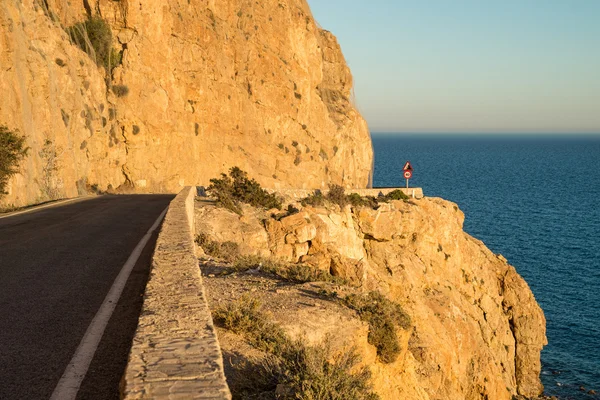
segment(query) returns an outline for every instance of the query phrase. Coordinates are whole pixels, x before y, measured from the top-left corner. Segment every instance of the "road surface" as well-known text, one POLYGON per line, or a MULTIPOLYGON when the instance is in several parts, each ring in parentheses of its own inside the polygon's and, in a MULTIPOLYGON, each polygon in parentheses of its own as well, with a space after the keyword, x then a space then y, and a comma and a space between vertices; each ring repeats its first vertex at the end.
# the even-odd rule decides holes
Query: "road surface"
MULTIPOLYGON (((168 195, 126 195, 122 196, 104 196, 0 219, 0 399, 49 399, 91 322, 121 269, 134 249, 174 196, 168 195)), ((77 396, 78 399, 119 399, 118 388, 136 326, 158 229, 144 249, 130 276, 77 396)))

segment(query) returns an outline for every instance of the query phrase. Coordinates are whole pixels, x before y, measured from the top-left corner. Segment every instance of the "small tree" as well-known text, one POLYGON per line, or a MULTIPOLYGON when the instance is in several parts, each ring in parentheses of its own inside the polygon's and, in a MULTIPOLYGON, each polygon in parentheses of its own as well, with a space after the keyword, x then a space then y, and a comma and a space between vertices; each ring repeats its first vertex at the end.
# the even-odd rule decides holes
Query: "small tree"
POLYGON ((261 207, 267 209, 275 208, 281 209, 282 205, 281 200, 274 195, 269 193, 262 188, 256 180, 248 178, 247 173, 237 167, 232 167, 229 172, 229 176, 222 173, 220 179, 215 178, 210 180, 211 184, 207 189, 211 194, 217 198, 217 205, 228 209, 241 215, 242 211, 239 203, 245 203, 255 207, 261 207))
POLYGON ((26 156, 28 149, 25 145, 25 137, 21 136, 16 132, 9 130, 6 126, 0 125, 0 197, 6 193, 5 189, 8 182, 9 178, 18 172, 18 166, 20 161, 26 156))

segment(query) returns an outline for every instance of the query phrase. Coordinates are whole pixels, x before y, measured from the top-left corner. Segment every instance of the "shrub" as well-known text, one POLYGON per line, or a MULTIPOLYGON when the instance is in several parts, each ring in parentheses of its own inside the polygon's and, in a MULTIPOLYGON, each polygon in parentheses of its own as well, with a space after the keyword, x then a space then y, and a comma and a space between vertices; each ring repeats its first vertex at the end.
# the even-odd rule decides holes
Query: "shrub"
POLYGON ((198 245, 203 249, 205 253, 213 257, 222 259, 228 262, 234 261, 239 255, 239 251, 238 244, 234 242, 229 241, 223 242, 218 242, 210 240, 206 234, 202 233, 197 236, 195 240, 198 245))
POLYGON ((257 256, 242 256, 237 258, 233 264, 233 269, 237 271, 259 268, 263 271, 277 276, 285 280, 296 283, 317 282, 329 282, 341 284, 345 283, 341 278, 332 276, 329 272, 320 270, 305 264, 289 264, 272 260, 257 256))
POLYGON ((243 334, 251 345, 261 350, 273 353, 281 354, 286 352, 286 347, 290 346, 290 342, 285 335, 282 328, 269 321, 261 310, 261 305, 259 301, 246 295, 238 300, 218 309, 213 313, 213 317, 216 323, 225 328, 237 334, 243 334))
POLYGON ((217 206, 228 209, 236 213, 237 214, 242 215, 242 210, 239 204, 238 200, 235 199, 233 193, 233 183, 230 177, 222 173, 222 179, 210 179, 211 185, 207 189, 216 197, 217 201, 217 206))
POLYGON ((112 32, 108 23, 99 16, 95 16, 83 22, 78 23, 68 28, 67 32, 70 36, 72 41, 79 47, 94 59, 97 65, 104 67, 109 71, 121 63, 121 53, 112 48, 112 32))
POLYGON ((325 202, 325 198, 320 190, 315 191, 315 192, 303 199, 301 201, 302 206, 310 206, 308 205, 315 207, 323 206, 325 202))
POLYGON ((342 301, 350 308, 356 310, 360 317, 369 324, 369 329, 368 342, 377 348, 377 354, 380 360, 385 363, 390 363, 396 360, 401 350, 396 331, 397 327, 408 329, 410 326, 410 318, 404 311, 400 305, 391 301, 377 291, 373 291, 365 295, 349 295, 342 301))
POLYGON ((347 196, 348 203, 355 207, 367 206, 376 209, 378 206, 378 202, 376 198, 372 196, 361 196, 356 193, 352 193, 347 196))
POLYGON ((371 375, 367 367, 356 370, 360 359, 354 349, 332 358, 328 345, 308 347, 299 342, 290 340, 280 326, 268 320, 257 300, 245 295, 239 300, 216 310, 213 314, 216 323, 227 329, 244 336, 251 345, 269 353, 260 361, 240 363, 234 366, 235 376, 230 385, 234 399, 271 398, 296 399, 342 399, 375 400, 379 397, 373 393, 369 382, 371 375))
POLYGON ((316 191, 312 194, 301 200, 301 204, 305 206, 309 205, 314 206, 323 206, 326 201, 333 204, 337 204, 340 208, 344 208, 348 203, 355 207, 364 206, 368 206, 376 209, 378 206, 378 199, 372 196, 367 196, 363 197, 356 193, 352 193, 348 195, 345 194, 345 189, 339 185, 330 185, 328 195, 324 197, 320 191, 316 191))
POLYGON ((334 276, 327 272, 305 264, 292 264, 277 274, 285 279, 296 283, 319 282, 330 282, 341 283, 343 279, 334 276))
POLYGON ((384 203, 393 200, 406 200, 410 198, 400 190, 395 190, 384 196, 375 197, 371 196, 362 196, 357 193, 353 193, 346 195, 343 187, 339 185, 329 185, 330 189, 327 196, 323 196, 319 190, 300 201, 303 206, 309 205, 314 206, 323 206, 326 200, 331 203, 339 205, 341 209, 350 203, 353 207, 370 207, 376 210, 379 206, 379 203, 384 203))
POLYGON ((348 200, 345 194, 345 190, 342 186, 333 184, 335 185, 329 185, 329 191, 327 195, 327 199, 332 203, 339 205, 340 208, 344 208, 348 204, 348 200))
POLYGON ((382 195, 378 201, 383 202, 387 202, 393 200, 406 200, 410 198, 404 193, 404 192, 399 189, 397 189, 383 196, 382 195))
POLYGON ((9 130, 6 126, 0 125, 0 197, 5 194, 6 186, 10 177, 18 173, 18 166, 21 160, 26 156, 29 149, 25 145, 25 137, 21 136, 16 132, 9 130))
POLYGON ((129 92, 129 90, 127 86, 125 85, 113 85, 111 89, 114 94, 118 97, 122 97, 126 96, 129 92))
POLYGON ((288 204, 287 211, 287 216, 293 215, 299 213, 300 210, 297 208, 292 204, 288 204))
POLYGON ((266 191, 253 179, 249 179, 246 172, 237 167, 232 167, 229 172, 229 176, 225 174, 221 174, 221 179, 210 179, 211 185, 207 188, 209 192, 217 198, 217 205, 231 210, 241 215, 242 213, 239 203, 245 203, 255 207, 261 207, 266 209, 270 209, 274 208, 281 209, 282 205, 281 200, 277 198, 274 194, 270 194, 266 191))

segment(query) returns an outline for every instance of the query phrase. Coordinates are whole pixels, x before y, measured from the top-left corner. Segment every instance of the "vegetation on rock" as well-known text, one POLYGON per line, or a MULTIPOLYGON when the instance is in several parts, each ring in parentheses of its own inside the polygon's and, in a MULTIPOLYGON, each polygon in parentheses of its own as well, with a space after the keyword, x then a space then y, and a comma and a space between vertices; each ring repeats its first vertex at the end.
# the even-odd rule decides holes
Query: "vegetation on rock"
POLYGON ((396 331, 397 328, 409 329, 410 325, 410 318, 404 311, 400 305, 391 301, 377 291, 373 291, 365 295, 360 295, 352 294, 343 298, 343 303, 352 309, 356 310, 360 317, 369 324, 369 329, 368 342, 376 347, 379 360, 385 363, 395 362, 401 350, 396 331))
POLYGON ((296 283, 317 282, 328 282, 340 284, 346 283, 343 279, 333 276, 327 271, 320 270, 305 264, 292 264, 257 256, 241 256, 238 244, 230 241, 222 242, 213 241, 206 234, 202 233, 197 235, 195 241, 204 251, 209 256, 220 259, 231 264, 230 270, 237 272, 253 269, 257 269, 275 275, 284 280, 296 283))
POLYGON ((260 303, 254 299, 246 296, 217 310, 213 314, 216 323, 226 329, 243 336, 250 345, 267 353, 262 359, 252 359, 232 365, 236 372, 236 378, 230 388, 234 399, 263 399, 268 398, 330 400, 352 399, 361 400, 375 400, 379 398, 372 390, 370 382, 371 374, 367 367, 357 368, 360 359, 354 349, 332 357, 328 345, 314 346, 305 346, 302 342, 289 339, 281 327, 270 321, 262 311, 260 303))
POLYGON ((121 63, 122 55, 120 52, 112 47, 112 32, 110 26, 105 20, 98 16, 94 16, 83 22, 78 23, 66 29, 72 41, 92 58, 98 66, 104 67, 109 72, 121 63))
POLYGON ((16 132, 10 131, 7 126, 0 125, 0 197, 5 194, 6 186, 10 177, 18 173, 18 166, 21 160, 27 155, 28 149, 25 145, 25 138, 16 132))
POLYGON ((206 234, 200 233, 202 234, 197 235, 195 241, 204 251, 207 254, 213 257, 223 259, 224 261, 231 262, 235 260, 239 255, 239 247, 237 243, 228 241, 226 242, 219 242, 211 240, 206 234))
POLYGON ((215 178, 210 180, 211 184, 207 189, 211 194, 217 198, 217 205, 230 210, 242 216, 241 203, 249 204, 254 207, 259 207, 267 209, 281 209, 282 203, 280 199, 275 195, 269 193, 261 187, 257 181, 253 179, 249 179, 247 173, 236 167, 232 167, 228 174, 222 174, 220 179, 215 178))
POLYGON ((284 280, 296 283, 319 282, 328 282, 340 284, 345 283, 343 279, 334 276, 327 272, 305 264, 290 264, 276 261, 256 256, 241 256, 233 264, 233 268, 238 271, 253 269, 259 269, 264 272, 273 274, 284 280))
POLYGON ((409 198, 404 192, 399 189, 397 189, 379 198, 378 199, 379 202, 387 202, 393 200, 408 200, 409 198))
POLYGON ((348 199, 345 193, 345 189, 339 185, 329 185, 329 191, 327 195, 327 200, 334 204, 337 204, 340 208, 344 208, 348 203, 348 199))
POLYGON ((339 185, 329 185, 329 192, 324 196, 321 191, 318 190, 300 201, 303 206, 310 206, 317 207, 324 206, 326 203, 335 204, 342 208, 349 204, 355 207, 370 207, 376 210, 379 206, 379 203, 386 203, 393 200, 406 200, 410 198, 405 193, 398 189, 391 192, 386 195, 381 195, 377 197, 371 196, 362 196, 356 193, 346 194, 344 188, 339 185))
POLYGON ((112 92, 118 97, 122 97, 126 96, 129 92, 129 88, 127 86, 123 85, 113 85, 111 88, 112 92))
POLYGON ((348 202, 354 207, 370 207, 374 209, 378 207, 379 202, 377 198, 373 196, 361 196, 356 193, 352 193, 347 196, 348 202))
POLYGON ((320 190, 315 191, 315 192, 303 199, 301 201, 302 206, 311 206, 316 207, 323 206, 325 203, 326 198, 325 197, 320 190))

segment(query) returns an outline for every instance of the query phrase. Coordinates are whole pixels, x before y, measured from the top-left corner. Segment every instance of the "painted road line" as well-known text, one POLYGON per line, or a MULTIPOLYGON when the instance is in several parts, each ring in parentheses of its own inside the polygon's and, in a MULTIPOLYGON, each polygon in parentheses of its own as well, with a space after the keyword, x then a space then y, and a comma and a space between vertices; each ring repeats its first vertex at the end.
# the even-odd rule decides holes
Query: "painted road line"
POLYGON ((87 196, 83 197, 80 197, 69 199, 54 202, 44 205, 36 206, 20 211, 12 212, 5 215, 0 215, 0 219, 6 218, 23 214, 36 211, 43 209, 74 202, 88 200, 92 198, 99 197, 97 196, 87 196))
POLYGON ((117 304, 131 272, 152 234, 157 228, 168 210, 168 206, 161 214, 135 248, 119 273, 105 299, 97 313, 88 328, 75 353, 61 378, 52 395, 50 400, 74 400, 77 394, 112 314, 117 304))

